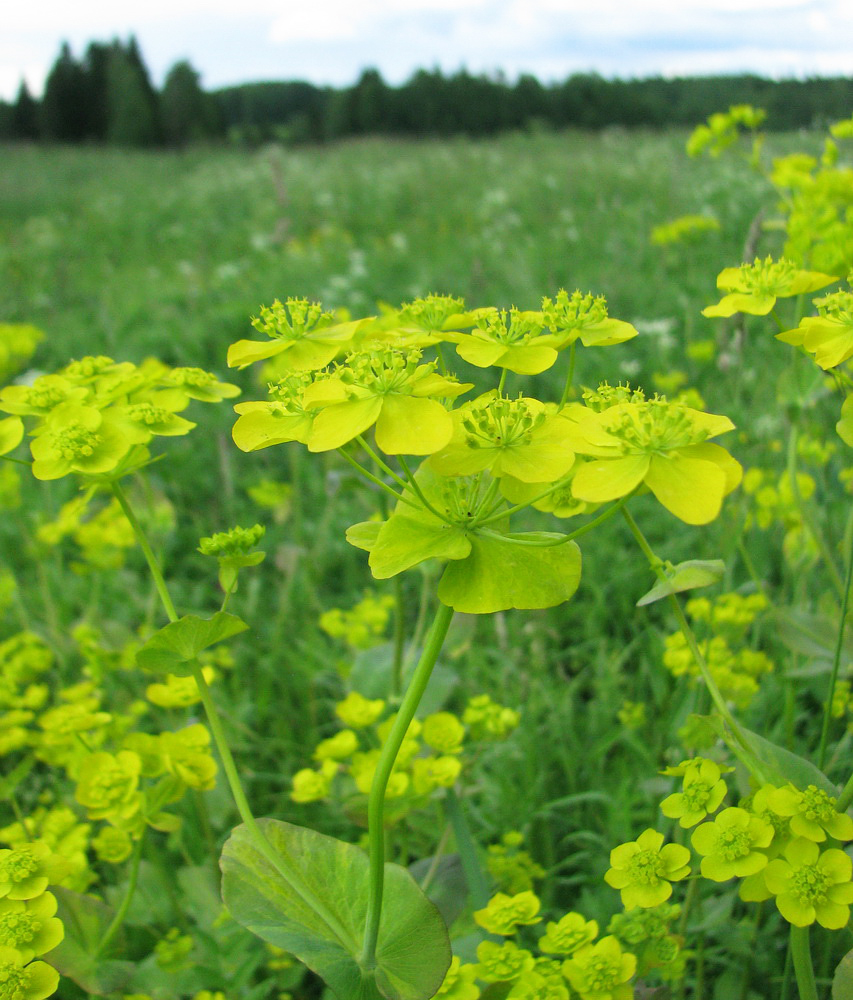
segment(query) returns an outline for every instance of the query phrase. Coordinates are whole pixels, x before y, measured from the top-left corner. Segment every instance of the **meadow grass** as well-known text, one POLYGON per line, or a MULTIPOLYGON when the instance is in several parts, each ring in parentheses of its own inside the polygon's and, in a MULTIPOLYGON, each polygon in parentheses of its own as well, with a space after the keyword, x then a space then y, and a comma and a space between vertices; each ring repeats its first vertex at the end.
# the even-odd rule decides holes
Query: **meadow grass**
MULTIPOLYGON (((561 287, 607 295, 611 315, 635 323, 641 336, 615 352, 610 382, 629 379, 653 392, 677 369, 714 412, 730 414, 740 430, 728 446, 743 462, 774 450, 781 469, 783 416, 774 416, 776 378, 787 360, 772 339, 744 343, 736 325, 703 320, 699 309, 715 299, 715 273, 742 260, 745 236, 758 211, 775 211, 764 182, 731 160, 687 161, 684 134, 613 132, 513 135, 494 140, 417 143, 373 140, 315 149, 214 150, 169 154, 92 149, 6 148, 0 160, 0 319, 35 324, 47 333, 34 364, 46 372, 86 353, 205 367, 255 393, 251 375, 226 373, 225 348, 249 332, 249 317, 277 297, 304 296, 359 315, 433 291, 464 296, 467 304, 531 308, 561 287), (648 241, 652 226, 682 214, 714 213, 721 227, 696 242, 659 249, 648 241), (715 340, 715 361, 690 360, 687 344, 715 340)), ((661 665, 664 634, 673 630, 667 611, 633 606, 651 583, 622 522, 614 521, 584 551, 584 580, 572 603, 546 611, 505 613, 455 624, 445 661, 456 677, 448 704, 483 691, 523 711, 515 738, 485 755, 480 785, 471 797, 470 824, 482 845, 523 824, 530 852, 550 873, 542 899, 554 909, 580 909, 605 925, 617 902, 602 880, 610 848, 656 822, 657 800, 671 785, 655 773, 678 752, 677 731, 690 712, 707 708, 698 690, 666 674, 661 665), (625 699, 646 703, 646 719, 635 730, 618 724, 615 715, 625 699)), ((245 456, 229 442, 233 415, 226 403, 205 416, 204 433, 171 441, 168 459, 150 470, 150 491, 140 494, 180 606, 199 610, 210 606, 210 572, 195 550, 199 536, 260 519, 246 492, 264 476, 296 486, 289 518, 267 527, 265 564, 247 573, 234 600, 254 631, 233 645, 238 666, 223 677, 225 716, 258 815, 276 815, 352 839, 358 835, 343 813, 318 805, 290 802, 290 775, 307 764, 315 742, 334 731, 332 705, 341 696, 346 654, 318 629, 317 618, 329 606, 350 607, 370 582, 363 554, 345 544, 344 529, 370 514, 346 467, 333 457, 311 458, 285 447, 245 456)), ((9 617, 38 623, 59 650, 64 678, 71 684, 79 667, 67 628, 80 620, 101 624, 116 646, 142 623, 159 622, 154 596, 137 556, 94 588, 91 576, 68 574, 66 553, 37 549, 32 536, 74 492, 71 483, 23 483, 23 508, 0 524, 0 540, 21 589, 9 617)), ((652 544, 668 559, 725 557, 727 589, 748 582, 750 565, 766 581, 797 587, 775 544, 756 531, 749 535, 750 564, 738 552, 747 503, 736 495, 718 522, 699 531, 680 524, 643 499, 636 505, 652 544)), ((768 677, 747 715, 749 727, 791 744, 813 730, 809 676, 802 677, 806 708, 794 709, 780 680, 768 677)), ((707 982, 724 982, 728 997, 777 997, 748 975, 754 927, 730 927, 725 950, 719 934, 703 959, 707 982)), ((197 863, 193 830, 221 839, 232 817, 225 793, 216 790, 205 814, 190 815, 182 849, 197 863)), ((696 916, 698 930, 723 927, 735 897, 731 893, 696 916)), ((845 502, 836 484, 825 481, 824 521, 845 502)), ((421 578, 402 583, 413 623, 421 578)), ((817 143, 811 137, 774 137, 779 150, 817 143)), ((754 252, 779 252, 773 232, 764 235, 754 252)), ((578 381, 593 377, 581 358, 578 381)))

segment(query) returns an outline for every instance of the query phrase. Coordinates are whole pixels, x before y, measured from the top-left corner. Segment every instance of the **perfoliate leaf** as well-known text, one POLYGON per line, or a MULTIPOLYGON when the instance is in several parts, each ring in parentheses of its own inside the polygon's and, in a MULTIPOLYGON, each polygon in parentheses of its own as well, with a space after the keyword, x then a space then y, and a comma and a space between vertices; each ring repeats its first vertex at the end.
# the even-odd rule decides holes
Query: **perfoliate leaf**
MULTIPOLYGON (((809 761, 748 729, 741 727, 741 731, 748 742, 750 750, 763 769, 766 779, 773 784, 782 785, 790 782, 800 789, 813 785, 833 796, 838 795, 838 789, 822 771, 809 761)), ((724 729, 722 736, 735 753, 741 747, 728 731, 724 729)))
POLYGON ((528 609, 552 607, 570 599, 576 590, 581 576, 581 552, 574 542, 543 546, 536 543, 559 539, 561 535, 545 532, 526 532, 513 538, 479 534, 470 535, 471 552, 469 556, 449 563, 442 576, 438 590, 439 599, 459 612, 481 614, 513 608, 528 609))
POLYGON ((673 594, 710 585, 719 581, 724 574, 725 566, 722 560, 688 560, 666 570, 667 582, 659 582, 636 602, 636 607, 644 606, 673 594))
POLYGON ((367 972, 360 965, 368 895, 368 857, 361 849, 310 830, 266 818, 258 823, 277 857, 275 864, 256 845, 245 825, 235 828, 221 856, 223 900, 232 916, 242 925, 265 940, 293 954, 321 976, 340 1000, 427 1000, 436 994, 452 958, 446 930, 440 915, 406 870, 392 863, 385 864, 385 889, 375 968, 367 972))
POLYGON ((371 549, 369 564, 373 576, 378 579, 389 578, 430 558, 457 560, 465 558, 471 550, 471 542, 466 538, 462 529, 447 524, 432 516, 427 519, 396 512, 382 526, 371 549))
POLYGON ((192 615, 188 615, 163 627, 148 640, 137 653, 137 664, 143 669, 156 673, 170 673, 180 676, 189 676, 192 672, 189 663, 203 650, 248 629, 248 625, 237 616, 224 612, 217 612, 211 619, 205 619, 192 615))
POLYGON ((94 898, 62 887, 51 887, 58 902, 57 916, 62 920, 65 930, 65 937, 45 958, 63 975, 73 980, 86 992, 100 996, 124 991, 133 974, 135 967, 133 962, 113 960, 98 954, 99 946, 115 914, 112 909, 94 898))
POLYGON ((832 983, 832 1000, 849 1000, 853 995, 853 949, 842 958, 835 970, 832 983))

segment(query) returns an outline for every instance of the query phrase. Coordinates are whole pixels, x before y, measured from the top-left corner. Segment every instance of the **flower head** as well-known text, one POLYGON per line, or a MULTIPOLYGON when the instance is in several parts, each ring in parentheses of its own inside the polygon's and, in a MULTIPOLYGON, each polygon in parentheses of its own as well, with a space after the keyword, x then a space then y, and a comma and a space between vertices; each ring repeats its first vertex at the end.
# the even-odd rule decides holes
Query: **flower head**
POLYGON ((605 881, 614 888, 620 890, 623 904, 626 908, 658 906, 672 895, 671 882, 685 878, 690 872, 690 851, 677 843, 663 846, 664 835, 649 828, 633 842, 622 844, 611 851, 610 859, 611 867, 605 875, 605 881))
POLYGON ((744 264, 736 268, 726 268, 717 277, 717 287, 728 293, 716 305, 705 308, 701 313, 707 317, 728 317, 738 312, 743 312, 755 315, 766 315, 771 311, 779 297, 789 297, 819 289, 838 279, 830 275, 803 270, 791 261, 783 258, 775 262, 769 256, 764 260, 757 259, 751 264, 744 264))
POLYGON ((700 759, 696 762, 691 762, 684 772, 683 779, 683 790, 667 797, 661 804, 661 810, 665 816, 679 820, 679 824, 684 828, 688 828, 702 821, 710 813, 716 811, 726 795, 727 787, 720 775, 720 767, 714 762, 707 759, 700 759))
POLYGON ((583 1000, 629 1000, 634 994, 629 982, 636 970, 637 960, 635 955, 624 952, 617 938, 611 935, 603 938, 595 944, 586 945, 563 963, 563 974, 569 981, 573 989, 578 992, 583 1000))
POLYGON ((819 846, 811 840, 800 837, 791 841, 785 849, 783 858, 778 858, 770 862, 764 872, 764 880, 767 887, 776 897, 776 903, 783 917, 795 926, 802 927, 817 922, 828 929, 838 929, 847 925, 850 917, 850 905, 853 901, 853 883, 851 879, 851 858, 843 851, 832 848, 821 852, 819 846))
POLYGON ((59 973, 45 962, 38 961, 25 964, 20 951, 11 947, 0 945, 0 997, 6 1000, 44 1000, 56 991, 59 982, 59 973))
POLYGON ((541 919, 538 914, 541 905, 537 896, 531 891, 525 891, 511 896, 499 892, 491 898, 485 908, 475 911, 474 918, 477 923, 491 933, 503 935, 513 934, 517 926, 538 923, 541 919))
POLYGON ((572 481, 572 492, 577 499, 599 503, 625 497, 644 482, 659 500, 673 515, 690 524, 707 524, 719 514, 723 498, 737 486, 742 476, 741 466, 720 446, 710 443, 709 439, 734 428, 728 417, 705 413, 660 397, 645 399, 642 393, 635 391, 624 401, 613 403, 600 410, 577 405, 563 411, 576 422, 566 441, 576 452, 593 458, 579 468, 572 481))
POLYGON ((569 956, 590 943, 597 937, 599 929, 596 920, 588 920, 578 912, 568 912, 556 922, 549 922, 546 926, 546 933, 539 939, 538 946, 541 951, 547 954, 555 954, 569 956))
POLYGON ((701 872, 704 877, 714 881, 725 881, 733 877, 743 877, 755 874, 767 865, 768 858, 762 849, 770 845, 774 835, 773 826, 761 817, 754 815, 739 807, 731 807, 722 811, 713 822, 705 822, 694 830, 691 839, 694 848, 702 857, 701 872))

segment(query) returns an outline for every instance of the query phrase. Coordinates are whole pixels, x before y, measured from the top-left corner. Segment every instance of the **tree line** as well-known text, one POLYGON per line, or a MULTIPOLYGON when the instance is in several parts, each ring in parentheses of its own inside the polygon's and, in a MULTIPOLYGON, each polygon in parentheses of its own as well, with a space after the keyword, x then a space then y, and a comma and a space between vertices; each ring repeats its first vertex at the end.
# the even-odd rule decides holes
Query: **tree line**
POLYGON ((537 128, 690 127, 734 103, 749 103, 768 110, 768 127, 781 131, 809 127, 848 117, 853 109, 853 78, 820 78, 774 81, 753 75, 673 78, 607 79, 592 73, 576 74, 548 86, 529 74, 512 83, 500 76, 473 75, 464 70, 448 75, 439 70, 419 70, 401 86, 389 86, 376 69, 366 69, 352 87, 319 87, 303 81, 253 82, 206 92, 195 69, 185 60, 171 67, 160 90, 155 89, 134 37, 128 41, 92 42, 78 61, 65 43, 47 78, 42 100, 34 99, 23 82, 14 103, 0 102, 0 140, 58 143, 99 143, 135 147, 180 146, 202 142, 234 142, 252 145, 266 142, 319 143, 355 136, 488 136, 504 131, 537 128))

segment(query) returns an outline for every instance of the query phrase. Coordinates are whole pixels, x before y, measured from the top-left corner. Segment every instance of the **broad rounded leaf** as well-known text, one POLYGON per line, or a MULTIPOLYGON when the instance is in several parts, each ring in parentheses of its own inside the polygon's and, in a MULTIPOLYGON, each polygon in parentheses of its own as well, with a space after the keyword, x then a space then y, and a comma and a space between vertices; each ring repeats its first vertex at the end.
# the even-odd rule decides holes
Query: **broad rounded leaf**
POLYGON ((476 534, 470 535, 471 551, 469 557, 449 563, 442 576, 438 590, 439 599, 459 612, 481 614, 510 609, 532 609, 552 607, 570 599, 576 591, 581 576, 581 552, 573 541, 545 546, 537 543, 559 540, 561 536, 555 533, 529 532, 514 538, 476 534))
POLYGON ((157 673, 170 673, 187 677, 192 671, 188 664, 203 650, 248 629, 248 625, 237 616, 224 612, 219 612, 209 619, 188 615, 167 625, 152 636, 137 653, 137 664, 143 669, 157 673))
POLYGON ((368 857, 361 849, 310 830, 266 818, 258 823, 276 856, 275 864, 258 848, 245 825, 235 828, 221 856, 223 899, 231 915, 242 925, 265 940, 293 954, 322 977, 340 1000, 427 1000, 436 994, 452 957, 446 928, 439 913, 406 870, 392 863, 385 864, 385 889, 375 969, 367 973, 360 965, 368 892, 368 857))

